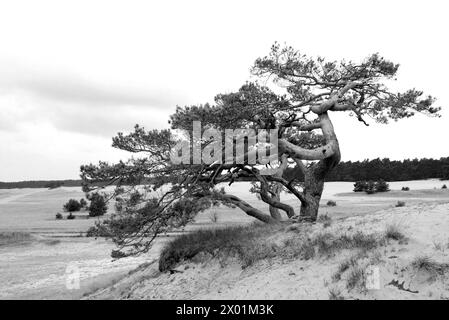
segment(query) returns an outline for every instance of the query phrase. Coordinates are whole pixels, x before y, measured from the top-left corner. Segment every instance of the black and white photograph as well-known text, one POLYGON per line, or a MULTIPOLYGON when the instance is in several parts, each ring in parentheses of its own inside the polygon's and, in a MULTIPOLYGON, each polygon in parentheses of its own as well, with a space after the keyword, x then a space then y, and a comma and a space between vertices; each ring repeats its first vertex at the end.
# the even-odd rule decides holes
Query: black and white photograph
POLYGON ((286 311, 275 301, 332 300, 449 300, 449 59, 447 1, 345 0, 209 1, 66 0, 0 1, 0 300, 91 300, 117 300, 168 301, 172 304, 166 313, 179 317, 210 318, 221 315, 246 316, 278 316, 286 311))

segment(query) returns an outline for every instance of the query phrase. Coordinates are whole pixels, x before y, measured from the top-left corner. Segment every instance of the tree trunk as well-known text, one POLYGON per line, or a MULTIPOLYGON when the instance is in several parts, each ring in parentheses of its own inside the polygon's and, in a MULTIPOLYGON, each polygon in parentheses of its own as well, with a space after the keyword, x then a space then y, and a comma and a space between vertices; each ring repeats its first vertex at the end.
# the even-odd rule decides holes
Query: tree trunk
MULTIPOLYGON (((270 213, 271 217, 279 221, 283 218, 282 217, 280 213, 278 208, 275 207, 270 205, 269 208, 270 213)), ((274 186, 274 190, 273 190, 276 195, 274 196, 274 200, 280 202, 280 195, 282 188, 280 185, 276 184, 276 186, 274 186)))
POLYGON ((324 186, 325 179, 331 171, 339 162, 341 158, 338 141, 336 137, 332 123, 327 113, 327 111, 319 116, 321 124, 322 132, 327 144, 331 143, 333 152, 331 156, 316 163, 304 171, 304 200, 302 203, 300 211, 300 220, 316 221, 318 216, 319 206, 324 186))

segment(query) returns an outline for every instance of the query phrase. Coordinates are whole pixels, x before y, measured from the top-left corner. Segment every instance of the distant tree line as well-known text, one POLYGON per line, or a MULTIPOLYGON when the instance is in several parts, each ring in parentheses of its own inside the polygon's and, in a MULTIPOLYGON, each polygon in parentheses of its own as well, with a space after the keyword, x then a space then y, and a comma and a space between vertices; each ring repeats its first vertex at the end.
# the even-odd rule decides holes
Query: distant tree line
POLYGON ((340 162, 328 177, 327 181, 364 181, 375 180, 396 181, 417 180, 433 178, 438 178, 444 180, 449 180, 449 157, 437 159, 428 159, 428 158, 397 161, 386 158, 382 159, 378 158, 377 159, 351 162, 353 161, 340 162))
POLYGON ((30 181, 8 182, 0 182, 0 189, 31 188, 43 188, 54 189, 62 186, 69 187, 80 187, 82 183, 81 180, 40 180, 38 181, 30 181))
MULTIPOLYGON (((449 157, 443 157, 439 159, 428 159, 428 158, 397 161, 386 158, 382 159, 378 158, 377 159, 352 162, 353 161, 340 162, 325 181, 348 181, 352 182, 357 181, 370 180, 401 181, 437 178, 444 180, 449 180, 449 157)), ((0 189, 29 188, 46 188, 53 189, 61 186, 70 187, 82 187, 82 180, 50 180, 48 181, 31 181, 9 182, 0 182, 0 189)))

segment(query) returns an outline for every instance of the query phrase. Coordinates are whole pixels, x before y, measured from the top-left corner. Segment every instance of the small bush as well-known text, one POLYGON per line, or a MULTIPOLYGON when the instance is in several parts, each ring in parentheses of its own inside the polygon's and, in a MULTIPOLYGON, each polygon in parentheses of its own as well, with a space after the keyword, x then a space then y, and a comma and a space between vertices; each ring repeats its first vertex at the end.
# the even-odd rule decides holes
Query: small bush
POLYGON ((410 191, 410 188, 408 187, 402 187, 402 189, 400 190, 405 191, 410 191))
POLYGON ((89 211, 89 216, 92 217, 96 217, 104 215, 107 211, 108 209, 106 200, 104 196, 98 193, 93 193, 88 196, 89 201, 90 199, 90 204, 88 209, 89 211))
POLYGON ((442 187, 442 189, 447 189, 447 187, 445 183, 442 187))
POLYGON ((327 206, 332 207, 336 206, 337 205, 336 201, 330 200, 327 202, 327 206))
POLYGON ((381 179, 375 183, 375 188, 376 192, 386 192, 390 191, 389 186, 389 184, 385 181, 381 179))
POLYGON ((403 207, 407 204, 403 201, 398 201, 395 206, 396 207, 403 207))
POLYGON ((385 231, 385 238, 399 241, 405 239, 405 235, 401 232, 399 227, 396 225, 388 225, 385 231))
POLYGON ((67 217, 68 220, 72 220, 76 218, 75 217, 71 212, 67 217))
POLYGON ((64 211, 72 213, 71 212, 81 211, 81 205, 78 201, 74 199, 70 199, 63 207, 64 211))
POLYGON ((354 188, 353 191, 356 192, 365 192, 368 194, 373 194, 377 192, 386 192, 390 191, 388 183, 381 179, 377 181, 358 181, 354 184, 354 188))
POLYGON ((59 220, 63 219, 63 215, 61 213, 57 213, 55 216, 56 219, 59 220))

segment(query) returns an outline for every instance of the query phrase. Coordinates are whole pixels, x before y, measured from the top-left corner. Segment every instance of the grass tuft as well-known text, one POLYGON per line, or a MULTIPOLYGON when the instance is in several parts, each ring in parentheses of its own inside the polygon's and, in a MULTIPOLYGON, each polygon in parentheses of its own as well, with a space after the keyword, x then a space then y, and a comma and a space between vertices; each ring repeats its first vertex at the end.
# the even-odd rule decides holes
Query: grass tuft
POLYGON ((423 270, 433 274, 442 274, 449 270, 449 265, 437 262, 428 256, 418 256, 412 261, 411 266, 415 269, 419 270, 423 270))
POLYGON ((399 226, 395 224, 391 224, 386 227, 385 234, 385 238, 388 239, 396 240, 398 241, 403 240, 406 238, 405 236, 400 229, 400 227, 399 226))

